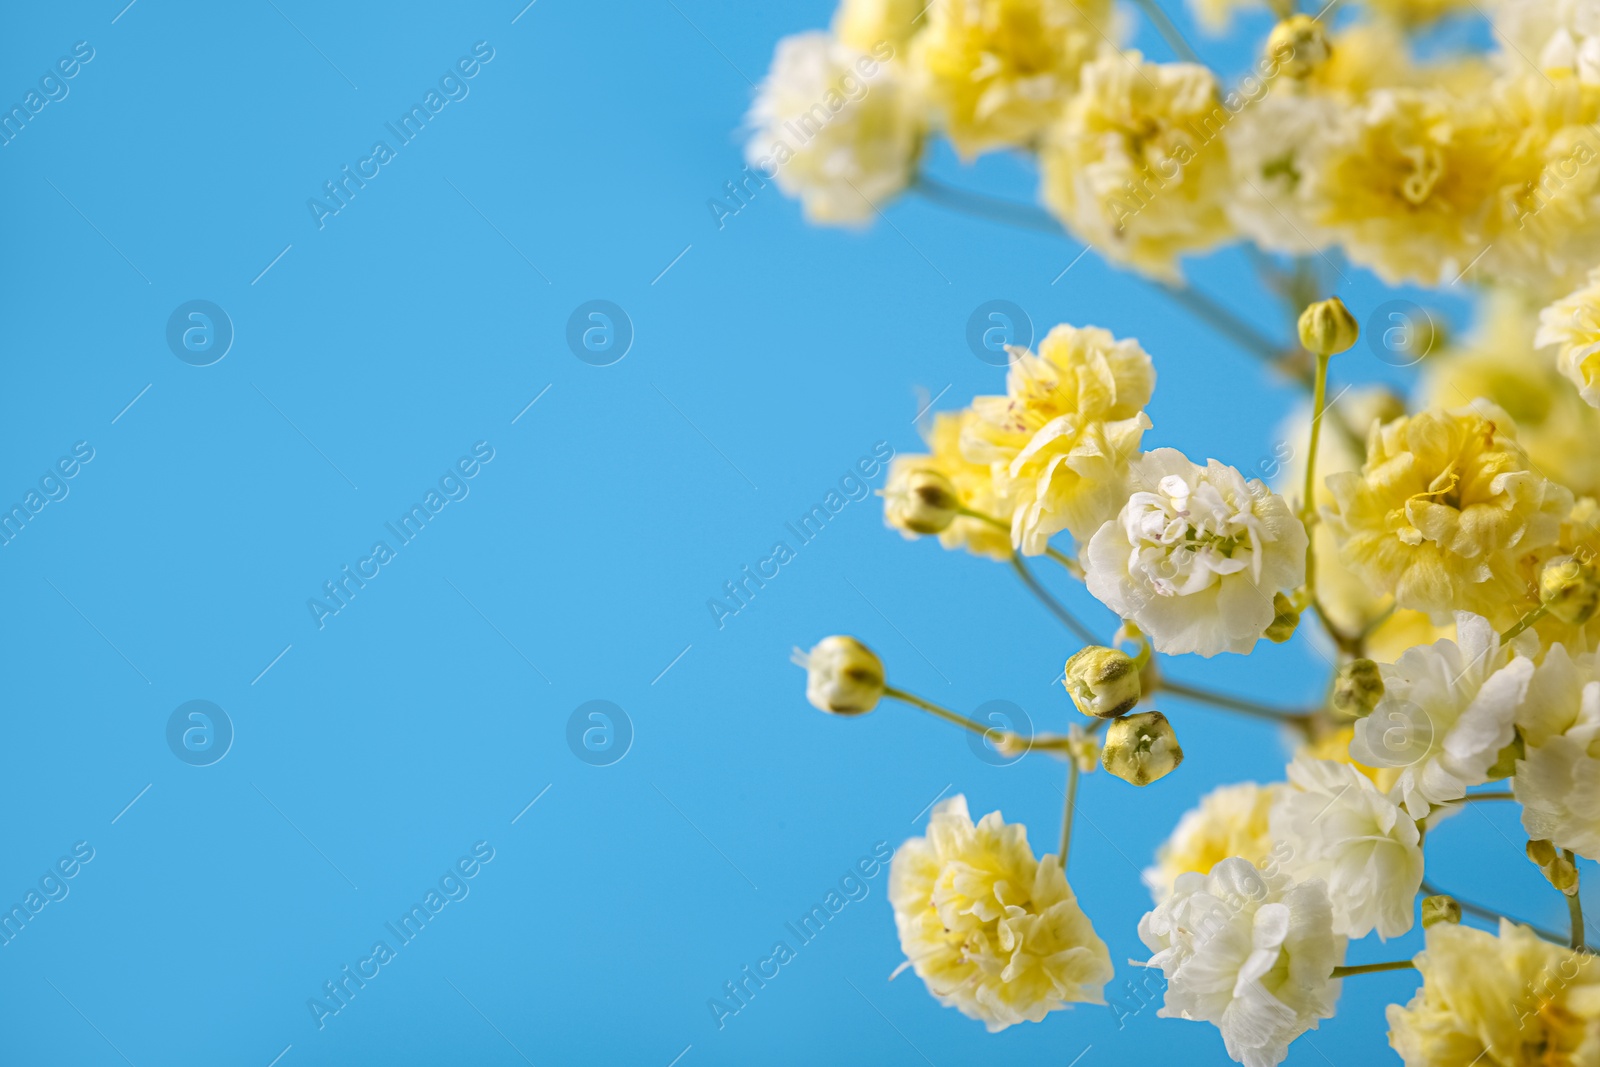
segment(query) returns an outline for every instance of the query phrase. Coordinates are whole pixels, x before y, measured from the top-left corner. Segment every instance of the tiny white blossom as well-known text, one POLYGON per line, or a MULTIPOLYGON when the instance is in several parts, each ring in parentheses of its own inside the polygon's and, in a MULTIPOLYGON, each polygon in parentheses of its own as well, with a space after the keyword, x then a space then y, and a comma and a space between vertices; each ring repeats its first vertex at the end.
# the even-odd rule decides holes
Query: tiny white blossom
POLYGON ((1149 965, 1160 968, 1168 981, 1161 1017, 1213 1022, 1219 1028, 1230 1057, 1248 1067, 1274 1067, 1286 1058, 1289 1042, 1333 1015, 1341 984, 1331 976, 1344 957, 1346 940, 1334 934, 1328 891, 1321 882, 1295 883, 1280 875, 1270 877, 1245 859, 1231 858, 1218 863, 1207 876, 1192 872, 1178 877, 1172 895, 1141 919, 1139 937, 1154 952, 1149 965))
POLYGON ((1406 933, 1414 923, 1414 901, 1422 881, 1424 870, 1419 828, 1391 796, 1382 792, 1353 765, 1301 756, 1288 766, 1289 788, 1279 793, 1268 818, 1282 872, 1297 880, 1320 879, 1327 884, 1333 912, 1333 929, 1340 934, 1357 939, 1375 930, 1385 939, 1406 933))
POLYGON ((1526 745, 1525 756, 1517 761, 1512 786, 1517 799, 1522 805, 1522 825, 1532 839, 1544 839, 1591 859, 1600 858, 1600 681, 1595 678, 1595 662, 1592 654, 1574 658, 1559 644, 1552 647, 1535 673, 1517 723, 1526 745))
POLYGON ((1208 657, 1224 651, 1247 654, 1275 618, 1274 593, 1296 588, 1304 581, 1307 534, 1285 501, 1256 479, 1247 480, 1236 470, 1213 460, 1201 468, 1175 449, 1165 448, 1146 453, 1131 464, 1130 487, 1134 490, 1117 517, 1101 526, 1091 539, 1085 553, 1086 585, 1095 598, 1148 633, 1158 651, 1169 654, 1192 652, 1208 657))

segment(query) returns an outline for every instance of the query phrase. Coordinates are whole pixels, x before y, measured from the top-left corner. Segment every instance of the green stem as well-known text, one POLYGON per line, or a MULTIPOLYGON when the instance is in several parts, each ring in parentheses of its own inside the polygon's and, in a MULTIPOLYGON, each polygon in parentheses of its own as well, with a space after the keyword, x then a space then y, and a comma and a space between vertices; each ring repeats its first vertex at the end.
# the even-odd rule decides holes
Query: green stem
POLYGON ((1334 968, 1331 977, 1340 978, 1364 974, 1409 969, 1414 969, 1415 965, 1410 959, 1363 965, 1341 966, 1334 968))
POLYGON ((1312 416, 1301 506, 1301 519, 1307 530, 1308 540, 1306 551, 1306 588, 1314 604, 1316 600, 1315 567, 1315 538, 1312 534, 1315 516, 1315 499, 1316 471, 1321 432, 1321 423, 1326 406, 1327 376, 1329 356, 1319 355, 1317 359, 1313 395, 1312 416))
POLYGON ((1220 694, 1174 681, 1163 676, 1158 678, 1154 686, 1154 690, 1164 690, 1178 696, 1261 719, 1274 722, 1302 727, 1309 723, 1312 717, 1309 713, 1289 711, 1241 698, 1220 694))
POLYGON ((1525 631, 1548 613, 1550 609, 1550 603, 1541 603, 1539 606, 1525 614, 1513 627, 1501 635, 1500 644, 1505 645, 1525 631))
POLYGON ((1455 802, 1494 801, 1512 801, 1516 799, 1515 794, 1509 791, 1495 791, 1469 794, 1455 802))
MULTIPOLYGON (((1570 894, 1567 894, 1570 924, 1570 947, 1577 951, 1587 951, 1586 947, 1582 907, 1579 891, 1579 885, 1575 883, 1570 894)), ((1575 866, 1577 858, 1571 849, 1563 850, 1563 854, 1567 861, 1575 866)))
POLYGON ((1044 606, 1076 637, 1086 645, 1095 645, 1100 643, 1095 634, 1074 616, 1048 592, 1027 567, 1019 553, 1013 553, 1011 560, 1012 566, 1023 583, 1044 606))
POLYGON ((1059 858, 1063 874, 1065 874, 1072 833, 1072 828, 1079 782, 1081 776, 1076 759, 1069 755, 1068 760, 1067 785, 1064 806, 1059 858))
POLYGON ((1515 919, 1495 910, 1482 905, 1463 900, 1454 894, 1448 892, 1425 880, 1420 884, 1419 893, 1425 896, 1449 896, 1456 901, 1464 913, 1489 921, 1505 920, 1524 927, 1543 939, 1558 944, 1565 944, 1569 940, 1561 934, 1515 919))
MULTIPOLYGON (((1043 554, 1061 565, 1075 578, 1081 581, 1084 577, 1084 572, 1080 564, 1075 560, 1047 544, 1043 554)), ((981 521, 1009 534, 1011 529, 1009 524, 995 517, 968 507, 964 506, 957 510, 959 515, 981 521)))
POLYGON ((1157 31, 1178 56, 1187 62, 1199 64, 1203 62, 1172 21, 1154 0, 1135 0, 1136 4, 1144 11, 1157 31))
POLYGON ((1007 735, 1009 731, 996 731, 962 715, 910 693, 887 685, 884 691, 885 695, 922 709, 946 721, 962 727, 981 736, 987 737, 992 733, 1007 735))

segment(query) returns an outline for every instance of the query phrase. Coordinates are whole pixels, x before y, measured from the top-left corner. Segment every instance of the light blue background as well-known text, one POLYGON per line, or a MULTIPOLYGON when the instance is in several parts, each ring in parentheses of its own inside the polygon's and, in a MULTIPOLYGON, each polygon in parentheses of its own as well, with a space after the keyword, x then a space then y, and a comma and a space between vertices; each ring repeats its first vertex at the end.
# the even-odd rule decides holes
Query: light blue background
MULTIPOLYGON (((59 856, 87 840, 96 856, 0 955, 0 1062, 73 1064, 624 1063, 1131 1064, 1226 1062, 1213 1028, 1085 1007, 996 1035, 934 1002, 913 974, 886 981, 900 958, 881 875, 720 1031, 706 1005, 875 846, 920 832, 919 812, 946 789, 1030 827, 1038 852, 1056 847, 1062 766, 1037 755, 1005 769, 981 763, 955 731, 894 705, 854 722, 810 710, 788 651, 834 631, 854 632, 881 651, 896 682, 964 710, 1005 698, 1054 731, 1074 714, 1053 679, 1073 645, 1001 567, 886 532, 876 500, 851 504, 720 631, 706 606, 880 440, 912 452, 922 396, 950 409, 1003 383, 962 341, 971 309, 997 296, 1027 307, 1037 326, 1092 322, 1141 339, 1160 368, 1149 443, 1251 467, 1270 456, 1293 393, 1139 282, 1087 256, 1055 284, 1079 246, 902 202, 866 234, 814 229, 771 187, 719 230, 706 203, 743 167, 736 127, 780 35, 826 25, 830 6, 545 0, 395 5, 100 0, 8 7, 0 95, 9 107, 81 39, 96 56, 0 155, 5 202, 0 497, 9 507, 79 440, 96 456, 0 555, 5 677, 0 904, 19 900, 59 856), (470 488, 320 631, 305 606, 479 440, 495 451, 470 488), (320 1030, 306 1005, 479 840, 495 850, 470 887, 320 1030), (305 204, 481 40, 495 59, 320 231, 305 204), (637 332, 628 357, 604 369, 578 361, 563 340, 569 313, 593 297, 623 305, 637 332), (237 334, 226 359, 201 369, 177 360, 163 340, 169 313, 197 297, 226 308, 237 334), (172 709, 195 698, 222 705, 237 731, 231 752, 212 767, 182 764, 164 741, 172 709), (593 768, 567 748, 567 718, 592 698, 622 706, 637 733, 626 759, 593 768)), ((1180 774, 1140 792, 1098 773, 1086 780, 1070 876, 1120 966, 1110 993, 1125 1004, 1145 896, 1136 872, 1198 794, 1220 782, 1279 776, 1284 752, 1268 728, 1171 703, 1189 760, 1180 774)), ((1521 856, 1513 813, 1472 809, 1428 842, 1436 880, 1559 926, 1565 910, 1521 856)), ((1290 1064, 1384 1062, 1383 1004, 1411 995, 1411 975, 1347 981, 1339 1017, 1292 1049, 1290 1064)), ((1300 642, 1243 659, 1175 663, 1173 675, 1286 703, 1315 699, 1326 667, 1300 642)), ((1198 282, 1271 331, 1286 328, 1233 252, 1193 266, 1198 282)), ((1021 200, 1033 196, 1027 164, 1002 156, 965 173, 941 150, 934 173, 1021 200)), ((1361 349, 1336 367, 1340 382, 1394 374, 1361 349)), ((1352 270, 1344 295, 1363 313, 1385 296, 1352 270)), ((1416 937, 1355 949, 1353 962, 1413 951, 1416 937)), ((1062 592, 1100 627, 1109 621, 1079 590, 1062 592)), ((1234 70, 1246 53, 1206 46, 1234 70)))

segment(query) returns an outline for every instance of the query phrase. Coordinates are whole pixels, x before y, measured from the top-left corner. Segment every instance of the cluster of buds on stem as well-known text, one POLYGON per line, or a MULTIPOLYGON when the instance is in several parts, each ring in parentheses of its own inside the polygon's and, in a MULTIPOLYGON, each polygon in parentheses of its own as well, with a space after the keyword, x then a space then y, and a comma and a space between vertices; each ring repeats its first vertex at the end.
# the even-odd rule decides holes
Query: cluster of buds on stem
POLYGON ((1578 892, 1579 875, 1574 862, 1558 850, 1549 840, 1530 840, 1526 847, 1526 853, 1530 861, 1536 864, 1549 882, 1557 889, 1570 897, 1578 892))
POLYGON ((1093 645, 1074 654, 1067 662, 1062 682, 1077 708, 1087 716, 1111 720, 1100 756, 1101 763, 1111 774, 1140 787, 1164 777, 1181 763, 1183 754, 1169 721, 1158 711, 1128 715, 1143 697, 1138 661, 1119 650, 1093 645))

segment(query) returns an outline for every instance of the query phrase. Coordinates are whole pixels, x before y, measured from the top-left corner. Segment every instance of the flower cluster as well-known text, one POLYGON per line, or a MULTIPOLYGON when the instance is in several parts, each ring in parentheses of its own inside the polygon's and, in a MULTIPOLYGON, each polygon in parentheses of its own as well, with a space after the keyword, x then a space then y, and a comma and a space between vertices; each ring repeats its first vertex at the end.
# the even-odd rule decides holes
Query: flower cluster
POLYGON ((976 721, 889 683, 883 662, 856 638, 830 636, 799 657, 814 706, 847 717, 898 700, 971 732, 1008 761, 1039 753, 1066 762, 1062 849, 1036 860, 1022 828, 991 814, 974 825, 961 796, 935 807, 926 835, 904 843, 893 864, 891 895, 902 951, 934 997, 997 1030, 1100 998, 1114 968, 1065 878, 1079 779, 1099 766, 1131 787, 1165 789, 1184 779, 1180 702, 1271 721, 1289 740, 1281 780, 1219 785, 1181 818, 1143 876, 1154 902, 1137 931, 1166 982, 1160 1016, 1213 1024, 1229 1056, 1249 1067, 1276 1067, 1299 1036, 1334 1017, 1343 980, 1377 970, 1416 970, 1416 996, 1388 1008, 1389 1042, 1408 1067, 1600 1065, 1600 968, 1586 943, 1580 885, 1600 847, 1600 0, 1486 0, 1498 31, 1491 51, 1453 50, 1428 34, 1441 21, 1484 13, 1472 0, 1353 0, 1337 18, 1296 14, 1287 0, 1190 0, 1205 28, 1224 33, 1237 9, 1269 6, 1278 18, 1251 73, 1231 87, 1201 63, 1151 0, 1134 0, 1181 58, 1166 63, 1124 48, 1130 23, 1105 0, 844 0, 832 32, 786 40, 753 113, 764 158, 792 124, 815 126, 778 179, 817 221, 865 221, 908 187, 946 205, 993 206, 921 174, 924 146, 943 135, 963 160, 1002 148, 1035 156, 1052 224, 1165 288, 1306 395, 1288 416, 1272 459, 1244 469, 1155 438, 1156 360, 1138 341, 1093 325, 1057 324, 1033 348, 1011 347, 1003 389, 926 418, 927 453, 897 457, 883 492, 885 524, 902 534, 1007 565, 1072 636, 1060 681, 1080 715, 1064 732, 1027 736, 976 721), (1424 876, 1432 829, 1468 804, 1515 803, 1531 861, 1571 918, 1566 934, 1529 926, 1438 892, 1424 876), (1285 706, 1182 682, 1184 657, 1246 656, 1297 639, 1332 667, 1311 706, 1285 706), (1278 342, 1181 283, 1180 261, 1236 241, 1250 241, 1264 284, 1284 300, 1298 335, 1278 342), (1388 284, 1460 289, 1476 297, 1476 325, 1458 335, 1429 309, 1395 300, 1359 321, 1318 274, 1332 253, 1388 284), (1329 398, 1361 339, 1385 362, 1415 368, 1413 390, 1353 381, 1329 398), (1427 948, 1410 959, 1346 966, 1348 944, 1410 935, 1421 921, 1427 948), (1119 623, 1114 636, 1084 625, 1051 589, 1071 581, 1119 623))

